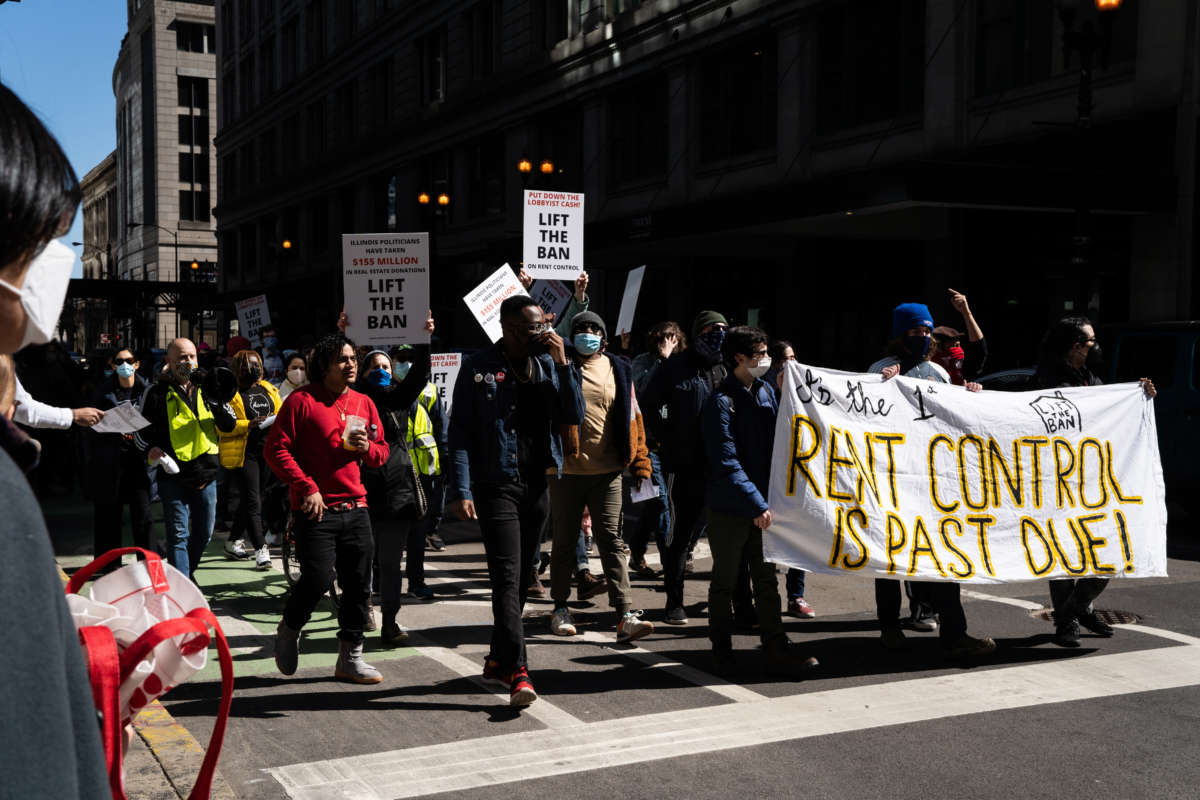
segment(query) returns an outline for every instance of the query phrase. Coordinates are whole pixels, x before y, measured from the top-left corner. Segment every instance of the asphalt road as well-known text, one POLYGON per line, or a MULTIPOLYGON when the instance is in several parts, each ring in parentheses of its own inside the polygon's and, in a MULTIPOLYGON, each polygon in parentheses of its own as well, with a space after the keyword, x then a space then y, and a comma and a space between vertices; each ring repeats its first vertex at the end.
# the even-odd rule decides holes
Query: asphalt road
MULTIPOLYGON (((304 634, 299 672, 289 679, 274 671, 270 639, 286 589, 280 572, 257 573, 250 563, 226 561, 215 541, 198 575, 235 649, 238 684, 219 771, 240 797, 373 800, 430 795, 460 798, 641 797, 731 798, 736 796, 869 798, 1196 797, 1200 766, 1194 735, 1200 715, 1200 562, 1188 551, 1170 562, 1171 578, 1113 581, 1096 606, 1142 617, 1107 640, 1084 636, 1083 647, 1068 652, 1050 643, 1051 625, 1034 614, 1048 599, 1044 582, 975 588, 963 595, 972 632, 997 638, 995 656, 967 666, 944 662, 934 634, 910 634, 915 646, 907 653, 889 653, 878 646, 871 581, 810 575, 807 597, 819 617, 786 622, 792 641, 821 660, 821 669, 802 682, 767 678, 755 635, 736 637, 744 673, 734 684, 711 675, 706 622, 707 560, 701 558, 687 588, 688 627, 661 626, 635 647, 617 645, 606 597, 574 606, 580 637, 553 637, 547 630, 548 601, 529 605, 526 622, 532 676, 541 699, 519 715, 477 681, 492 619, 482 549, 468 527, 448 526, 446 552, 426 554, 429 579, 442 594, 437 602, 405 605, 400 621, 414 633, 413 647, 383 651, 376 636, 368 639, 367 659, 383 671, 384 683, 366 688, 333 681, 334 622, 328 608, 319 609, 304 634)), ((218 686, 213 667, 163 698, 164 706, 203 744, 211 733, 218 686)), ((634 601, 657 623, 664 599, 652 581, 634 580, 634 601)))

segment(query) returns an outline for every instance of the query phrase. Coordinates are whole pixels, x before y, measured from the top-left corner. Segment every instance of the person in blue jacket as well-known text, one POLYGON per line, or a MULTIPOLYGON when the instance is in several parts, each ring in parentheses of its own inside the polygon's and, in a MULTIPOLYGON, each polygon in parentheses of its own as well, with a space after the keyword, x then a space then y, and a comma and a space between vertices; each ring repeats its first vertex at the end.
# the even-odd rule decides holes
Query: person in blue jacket
POLYGON ((580 425, 585 413, 578 372, 567 359, 562 338, 548 326, 536 301, 522 294, 504 300, 499 311, 503 334, 498 343, 465 359, 454 388, 449 437, 447 503, 459 520, 477 519, 482 532, 491 585, 494 621, 490 651, 484 662, 483 680, 507 687, 512 706, 527 706, 537 697, 528 674, 521 613, 527 597, 526 573, 548 512, 547 473, 561 475, 563 456, 560 425, 580 425))
POLYGON ((734 627, 733 598, 743 557, 749 562, 760 631, 769 673, 789 675, 816 667, 817 659, 791 653, 781 617, 781 602, 774 565, 763 560, 762 532, 773 522, 767 499, 777 407, 776 395, 761 378, 771 367, 766 334, 755 327, 737 326, 726 332, 724 354, 729 374, 706 401, 701 414, 701 430, 708 467, 708 536, 713 560, 709 593, 709 628, 717 674, 729 675, 737 670, 731 638, 734 627))

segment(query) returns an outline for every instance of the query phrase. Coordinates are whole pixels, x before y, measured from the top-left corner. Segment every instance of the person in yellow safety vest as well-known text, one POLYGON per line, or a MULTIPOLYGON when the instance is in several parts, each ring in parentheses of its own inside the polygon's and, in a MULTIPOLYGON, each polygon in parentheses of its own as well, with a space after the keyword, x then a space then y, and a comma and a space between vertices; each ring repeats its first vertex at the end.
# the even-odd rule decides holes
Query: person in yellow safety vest
POLYGON ((142 398, 140 411, 150 424, 135 434, 135 443, 147 456, 148 463, 156 466, 158 493, 162 501, 168 562, 193 579, 201 557, 211 538, 215 521, 216 497, 216 479, 218 471, 218 431, 232 432, 236 421, 230 407, 205 397, 200 384, 204 374, 197 370, 197 352, 193 341, 179 337, 169 344, 166 357, 166 369, 160 379, 148 387, 142 398))
POLYGON ((262 501, 265 482, 269 471, 264 463, 263 448, 267 432, 282 404, 278 389, 263 378, 264 370, 261 357, 255 350, 245 349, 233 355, 232 368, 239 389, 229 404, 237 419, 233 432, 220 434, 220 465, 226 470, 232 492, 230 507, 233 523, 224 549, 227 557, 238 559, 248 558, 251 554, 246 548, 246 538, 252 548, 258 570, 270 568, 271 558, 263 530, 262 501))

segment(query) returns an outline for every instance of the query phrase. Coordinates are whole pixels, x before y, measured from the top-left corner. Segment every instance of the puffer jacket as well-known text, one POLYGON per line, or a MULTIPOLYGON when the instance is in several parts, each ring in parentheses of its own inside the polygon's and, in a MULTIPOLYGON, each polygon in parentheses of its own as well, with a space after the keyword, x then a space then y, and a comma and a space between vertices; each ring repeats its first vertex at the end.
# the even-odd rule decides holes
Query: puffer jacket
MULTIPOLYGON (((238 469, 244 466, 246 448, 250 432, 250 428, 240 391, 234 395, 229 405, 236 417, 234 428, 230 433, 219 432, 219 457, 221 466, 227 469, 238 469)), ((258 385, 264 389, 271 398, 273 405, 273 414, 278 414, 282 404, 278 389, 266 380, 259 380, 258 385)))

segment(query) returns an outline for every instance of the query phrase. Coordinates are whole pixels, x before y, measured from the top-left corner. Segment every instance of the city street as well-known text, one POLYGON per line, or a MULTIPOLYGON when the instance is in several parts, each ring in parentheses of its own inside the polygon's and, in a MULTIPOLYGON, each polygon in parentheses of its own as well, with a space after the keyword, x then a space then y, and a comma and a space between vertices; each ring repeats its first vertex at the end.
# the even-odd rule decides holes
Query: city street
MULTIPOLYGON (((1193 548, 1175 546, 1168 579, 1113 581, 1096 606, 1141 617, 1108 641, 1084 634, 1082 648, 1066 651, 1049 642, 1053 627, 1035 614, 1048 600, 1044 583, 968 587, 962 592, 972 632, 997 638, 996 657, 968 666, 945 663, 932 634, 910 633, 912 651, 892 654, 878 646, 870 581, 810 575, 807 598, 819 614, 815 620, 787 620, 791 639, 822 663, 807 681, 783 682, 765 677, 755 636, 737 636, 744 675, 734 684, 710 674, 705 606, 708 562, 703 541, 687 594, 689 626, 664 626, 633 646, 616 645, 607 603, 572 604, 581 635, 564 640, 546 630, 550 602, 532 602, 526 611, 531 673, 541 698, 520 715, 477 680, 489 632, 490 604, 481 546, 469 525, 446 525, 447 551, 426 554, 428 575, 441 597, 434 603, 413 602, 400 613, 414 646, 381 652, 377 636, 368 640, 368 657, 385 675, 380 686, 353 686, 333 681, 334 624, 327 606, 319 608, 302 639, 300 671, 289 679, 274 671, 271 637, 286 586, 283 574, 224 559, 216 539, 198 574, 233 648, 238 682, 215 794, 248 798, 394 798, 436 795, 471 797, 627 796, 724 798, 739 795, 794 797, 1192 797, 1200 774, 1192 733, 1200 714, 1200 624, 1189 610, 1200 604, 1200 563, 1193 548)), ((214 661, 199 676, 163 697, 163 706, 202 746, 209 740, 219 689, 214 661)), ((63 567, 69 571, 87 560, 71 552, 87 546, 78 528, 87 507, 65 503, 47 509, 63 567)), ((657 623, 663 602, 652 581, 634 579, 635 601, 657 623)), ((130 778, 130 797, 151 797, 156 776, 144 769, 130 778)), ((185 796, 192 777, 156 754, 185 796)))

